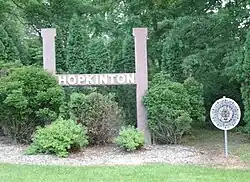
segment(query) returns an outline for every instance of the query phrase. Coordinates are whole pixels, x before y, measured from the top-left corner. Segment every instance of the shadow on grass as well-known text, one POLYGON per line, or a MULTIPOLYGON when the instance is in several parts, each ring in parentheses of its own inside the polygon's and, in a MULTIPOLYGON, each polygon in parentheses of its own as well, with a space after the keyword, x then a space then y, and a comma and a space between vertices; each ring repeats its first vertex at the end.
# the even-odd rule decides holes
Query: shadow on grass
MULTIPOLYGON (((182 138, 181 143, 181 144, 191 146, 200 147, 215 153, 217 152, 221 154, 224 150, 224 132, 225 131, 214 128, 205 128, 204 126, 203 130, 200 126, 192 129, 187 135, 182 138)), ((250 142, 249 135, 238 132, 236 128, 232 130, 228 131, 228 141, 229 155, 233 155, 238 157, 244 162, 245 162, 250 165, 250 142)))

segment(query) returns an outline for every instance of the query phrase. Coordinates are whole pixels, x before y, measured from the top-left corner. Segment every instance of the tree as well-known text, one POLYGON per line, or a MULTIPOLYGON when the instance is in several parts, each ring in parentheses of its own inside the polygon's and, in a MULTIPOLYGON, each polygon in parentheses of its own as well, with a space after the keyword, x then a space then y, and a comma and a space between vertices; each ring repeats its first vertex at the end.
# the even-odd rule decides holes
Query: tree
MULTIPOLYGON (((174 80, 181 83, 190 76, 194 77, 198 82, 203 84, 204 90, 204 103, 208 115, 212 103, 217 99, 225 95, 234 99, 242 106, 241 92, 242 78, 241 70, 244 54, 243 45, 250 25, 249 12, 249 0, 226 1, 212 0, 160 0, 156 1, 150 0, 129 0, 119 1, 111 0, 107 1, 95 0, 45 0, 0 0, 0 22, 6 31, 14 46, 19 52, 19 56, 23 64, 42 65, 42 44, 40 32, 41 28, 52 27, 57 28, 56 47, 57 67, 59 72, 84 73, 123 72, 129 72, 134 71, 134 60, 132 28, 137 27, 147 27, 149 31, 148 50, 149 80, 157 73, 161 71, 166 71, 171 74, 174 80), (73 20, 74 15, 77 20, 73 20)), ((117 100, 125 109, 129 120, 135 120, 135 86, 122 86, 118 88, 114 87, 97 89, 102 92, 116 92, 117 100), (124 95, 128 101, 123 100, 124 95)), ((7 54, 1 50, 7 49, 1 37, 0 47, 0 58, 7 60, 7 54)))
POLYGON ((175 81, 182 82, 188 77, 190 76, 194 77, 197 81, 203 84, 204 88, 204 97, 207 116, 209 116, 209 111, 212 104, 215 100, 224 96, 230 97, 239 101, 240 95, 238 84, 232 84, 228 75, 225 74, 226 63, 222 61, 228 53, 233 51, 241 45, 241 40, 236 39, 234 30, 238 28, 231 25, 231 18, 228 14, 222 13, 217 14, 200 16, 198 17, 183 17, 179 18, 174 22, 172 30, 166 35, 162 52, 162 70, 167 71, 172 76, 175 81))
POLYGON ((19 60, 20 60, 19 55, 19 53, 12 40, 8 35, 4 28, 0 25, 0 39, 2 43, 1 49, 4 49, 1 54, 2 54, 1 57, 3 61, 8 62, 15 62, 19 60))
POLYGON ((113 63, 110 56, 110 50, 107 49, 107 45, 104 42, 102 38, 93 38, 89 40, 85 48, 85 65, 88 67, 88 73, 108 73, 113 71, 113 63), (87 62, 88 65, 86 65, 87 62))
POLYGON ((55 43, 56 49, 56 64, 57 72, 61 72, 62 71, 66 72, 67 70, 66 53, 64 45, 63 35, 62 31, 63 31, 59 26, 55 26, 57 27, 56 30, 56 39, 55 43))
POLYGON ((67 70, 71 73, 88 73, 89 68, 89 64, 87 61, 89 60, 85 60, 85 56, 86 40, 83 34, 82 26, 81 25, 79 16, 76 14, 74 14, 70 22, 68 39, 67 42, 66 52, 66 56, 67 70))
POLYGON ((244 81, 242 83, 241 89, 244 106, 244 120, 246 124, 246 130, 249 134, 250 130, 250 31, 247 35, 247 36, 244 47, 245 51, 245 55, 243 64, 242 65, 242 76, 244 79, 244 81))
POLYGON ((3 61, 4 59, 4 62, 7 58, 6 52, 5 51, 5 47, 1 40, 0 41, 0 60, 3 61))
POLYGON ((43 61, 42 58, 42 44, 38 38, 33 36, 29 36, 31 37, 27 40, 26 39, 27 47, 27 60, 25 62, 26 65, 37 65, 42 66, 43 61))
MULTIPOLYGON (((134 41, 132 36, 131 35, 127 35, 123 40, 120 40, 120 43, 118 47, 118 54, 115 55, 113 59, 114 59, 113 64, 114 62, 114 69, 116 73, 134 73, 135 71, 135 64, 134 45, 134 41)), ((120 106, 124 108, 126 123, 132 125, 136 126, 136 87, 131 85, 124 85, 126 86, 122 86, 116 87, 115 94, 116 92, 116 99, 120 105, 120 106)))

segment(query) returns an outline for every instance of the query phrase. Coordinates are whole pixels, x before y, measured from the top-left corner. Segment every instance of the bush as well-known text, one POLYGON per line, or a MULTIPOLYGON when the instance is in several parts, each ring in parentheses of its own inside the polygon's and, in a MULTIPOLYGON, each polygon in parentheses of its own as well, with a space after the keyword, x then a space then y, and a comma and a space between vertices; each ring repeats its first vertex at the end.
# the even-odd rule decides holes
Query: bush
POLYGON ((72 120, 64 120, 60 118, 56 120, 56 121, 49 125, 43 128, 39 126, 33 138, 33 142, 28 149, 26 153, 27 154, 35 154, 42 153, 51 154, 55 154, 61 157, 67 157, 70 151, 72 150, 76 150, 84 147, 87 146, 88 142, 86 134, 86 128, 72 120))
POLYGON ((187 91, 189 96, 189 100, 191 105, 191 117, 195 125, 196 124, 200 124, 205 123, 205 113, 206 111, 204 106, 203 89, 203 85, 197 81, 192 77, 190 77, 186 79, 183 84, 187 91))
POLYGON ((5 76, 7 76, 9 73, 17 68, 22 66, 21 62, 20 61, 12 62, 4 63, 6 62, 1 61, 1 58, 0 60, 0 77, 5 76))
POLYGON ((190 116, 191 110, 190 111, 191 106, 189 101, 189 97, 187 91, 181 83, 174 82, 169 79, 169 76, 161 72, 161 73, 156 74, 150 84, 149 90, 144 98, 144 103, 146 107, 148 116, 149 127, 152 132, 156 142, 164 144, 173 144, 177 143, 183 134, 188 131, 191 127, 192 119, 190 116))
POLYGON ((126 150, 127 151, 132 151, 140 149, 144 144, 144 136, 142 132, 141 132, 137 129, 131 126, 127 126, 129 127, 122 127, 122 128, 119 132, 119 136, 115 139, 115 143, 120 147, 126 150))
POLYGON ((75 119, 82 124, 87 127, 88 131, 89 140, 90 144, 105 144, 111 142, 113 138, 117 135, 118 131, 122 124, 122 119, 121 110, 118 106, 118 103, 114 101, 112 95, 103 95, 94 91, 93 93, 87 95, 80 93, 73 93, 71 96, 69 106, 71 114, 71 118, 75 119))
POLYGON ((57 118, 59 112, 59 108, 63 101, 64 97, 64 92, 62 88, 58 84, 56 79, 48 73, 42 69, 28 66, 30 67, 23 67, 17 68, 13 70, 6 76, 0 77, 0 122, 6 134, 11 136, 14 143, 20 142, 29 143, 31 140, 31 135, 35 130, 36 126, 42 126, 46 123, 49 123, 57 118))

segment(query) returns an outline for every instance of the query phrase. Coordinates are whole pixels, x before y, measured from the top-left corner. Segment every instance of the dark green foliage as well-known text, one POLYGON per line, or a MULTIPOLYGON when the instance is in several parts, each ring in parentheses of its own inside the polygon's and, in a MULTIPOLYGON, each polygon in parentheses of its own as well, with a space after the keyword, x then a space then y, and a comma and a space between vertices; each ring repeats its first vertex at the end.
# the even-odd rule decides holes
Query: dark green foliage
POLYGON ((147 94, 144 99, 144 103, 147 109, 148 117, 149 127, 152 132, 155 139, 158 143, 170 144, 174 144, 178 142, 182 135, 186 132, 191 128, 192 120, 190 115, 191 111, 191 105, 190 105, 188 92, 182 84, 167 79, 169 76, 161 72, 155 75, 150 84, 149 90, 148 90, 147 94))
POLYGON ((87 131, 86 128, 72 120, 64 120, 60 118, 55 121, 49 125, 45 126, 44 128, 40 127, 38 127, 38 128, 32 140, 33 140, 32 144, 29 147, 26 152, 26 154, 37 154, 41 153, 50 154, 55 154, 61 157, 66 157, 68 156, 70 151, 77 150, 87 146, 88 144, 88 139, 86 135, 87 131))
POLYGON ((43 61, 42 58, 42 43, 38 40, 40 39, 34 38, 32 38, 27 41, 28 49, 27 47, 28 55, 28 60, 25 61, 26 64, 31 65, 37 65, 42 66, 43 61))
POLYGON ((117 86, 115 91, 116 93, 116 99, 119 104, 123 109, 124 114, 124 118, 126 122, 126 124, 136 126, 136 90, 136 86, 134 85, 125 85, 123 86, 117 86))
MULTIPOLYGON (((128 35, 123 40, 119 41, 121 43, 118 48, 120 49, 113 59, 114 59, 114 71, 117 73, 134 73, 135 71, 135 61, 134 46, 134 42, 133 37, 128 35)), ((126 85, 124 86, 120 86, 116 87, 116 99, 121 107, 124 108, 125 119, 127 124, 136 125, 136 86, 126 85)), ((110 47, 110 49, 115 49, 115 47, 110 47)))
MULTIPOLYGON (((126 73, 135 72, 135 61, 134 44, 134 40, 132 36, 127 35, 123 40, 119 40, 119 41, 121 44, 119 46, 119 54, 115 55, 114 60, 114 68, 116 72, 121 73, 126 73)), ((111 49, 113 48, 114 50, 114 47, 111 47, 111 49)))
POLYGON ((6 63, 2 61, 0 61, 0 77, 5 76, 7 76, 11 72, 17 68, 21 67, 22 65, 19 60, 19 62, 13 62, 15 63, 12 62, 8 63, 10 62, 6 63))
POLYGON ((23 142, 27 143, 30 142, 31 136, 36 126, 43 125, 52 121, 56 119, 58 115, 60 107, 62 103, 64 98, 64 94, 63 90, 57 83, 56 79, 48 73, 41 69, 32 67, 23 67, 17 68, 9 73, 9 75, 0 78, 0 101, 1 105, 0 110, 0 122, 7 134, 11 136, 14 142, 23 142))
POLYGON ((244 106, 244 120, 246 124, 245 129, 249 134, 250 132, 250 33, 248 33, 247 38, 245 44, 245 54, 244 61, 242 65, 242 77, 244 78, 244 82, 243 80, 241 90, 244 106))
POLYGON ((113 64, 110 55, 110 49, 109 51, 104 43, 103 39, 99 38, 94 39, 92 38, 87 45, 85 49, 85 63, 82 64, 88 64, 88 73, 93 73, 91 74, 98 73, 109 73, 113 71, 113 64))
POLYGON ((0 61, 5 61, 7 57, 7 55, 5 51, 5 47, 2 41, 0 39, 0 61))
POLYGON ((186 89, 188 94, 191 107, 191 115, 190 115, 193 121, 193 124, 199 123, 197 124, 204 124, 205 118, 204 97, 203 99, 203 85, 196 81, 193 77, 190 77, 186 79, 183 84, 186 89))
POLYGON ((209 113, 211 106, 216 99, 226 96, 240 101, 239 83, 231 82, 230 78, 225 71, 226 66, 225 61, 222 61, 229 53, 233 51, 241 44, 239 39, 235 39, 235 33, 238 28, 231 24, 230 15, 225 12, 221 12, 217 14, 194 16, 195 17, 187 16, 178 18, 174 23, 172 28, 166 36, 164 43, 162 54, 162 69, 170 74, 173 80, 180 82, 184 82, 185 79, 191 76, 195 78, 198 82, 202 83, 204 91, 204 105, 206 109, 206 116, 209 116, 209 113), (230 26, 230 32, 228 30, 230 26))
POLYGON ((4 22, 4 27, 10 39, 11 38, 13 42, 13 44, 16 48, 18 52, 18 57, 22 63, 23 64, 27 64, 28 56, 27 47, 28 49, 27 41, 26 32, 24 31, 26 27, 16 16, 12 16, 11 18, 7 18, 5 24, 4 22))
POLYGON ((89 143, 93 145, 94 144, 103 144, 110 143, 114 137, 117 133, 122 124, 122 119, 121 110, 118 106, 117 102, 114 101, 112 95, 104 95, 94 92, 87 95, 80 93, 73 93, 71 96, 69 106, 72 117, 73 118, 87 127, 89 139, 89 143))
POLYGON ((66 54, 66 53, 63 42, 63 36, 62 29, 60 27, 56 27, 56 40, 55 44, 56 50, 56 63, 57 73, 59 73, 63 71, 65 72, 67 71, 66 54))
POLYGON ((0 61, 9 62, 15 62, 19 60, 20 60, 19 55, 19 53, 13 42, 13 41, 8 35, 4 28, 0 25, 0 38, 1 42, 0 49, 1 49, 0 56, 0 61))
POLYGON ((85 46, 87 43, 84 35, 83 34, 83 26, 81 25, 79 16, 76 14, 74 14, 70 22, 69 29, 69 33, 67 41, 66 53, 66 57, 67 69, 70 73, 88 73, 89 68, 88 66, 89 64, 85 58, 85 52, 86 46, 85 46))
MULTIPOLYGON (((208 123, 212 123, 208 118, 211 105, 217 99, 225 95, 237 101, 243 110, 241 94, 241 87, 245 81, 245 76, 241 74, 244 57, 244 45, 246 34, 249 29, 250 23, 248 6, 250 5, 250 0, 224 1, 185 0, 147 1, 140 0, 122 1, 109 0, 104 2, 99 0, 51 0, 47 1, 23 0, 0 0, 0 23, 9 37, 7 43, 13 45, 7 47, 1 37, 0 42, 0 61, 13 61, 16 56, 7 57, 10 53, 15 55, 17 49, 22 64, 29 64, 42 65, 42 41, 40 33, 41 28, 57 28, 56 51, 57 69, 58 73, 83 73, 134 72, 134 43, 132 33, 132 27, 147 27, 149 32, 148 49, 149 81, 157 73, 161 71, 167 71, 173 81, 183 82, 190 76, 203 85, 204 95, 204 105, 206 109, 206 116, 208 123), (7 49, 12 51, 3 51, 7 49)), ((136 125, 135 86, 97 87, 99 93, 114 92, 116 96, 115 100, 123 107, 127 123, 136 125)), ((75 91, 88 92, 85 88, 66 88, 70 92, 75 91)), ((1 31, 0 36, 5 37, 5 33, 1 31)))
POLYGON ((126 127, 122 127, 119 132, 119 136, 115 139, 115 143, 120 147, 126 150, 127 151, 132 151, 140 149, 144 144, 144 136, 142 132, 141 132, 133 126, 130 126, 126 127))

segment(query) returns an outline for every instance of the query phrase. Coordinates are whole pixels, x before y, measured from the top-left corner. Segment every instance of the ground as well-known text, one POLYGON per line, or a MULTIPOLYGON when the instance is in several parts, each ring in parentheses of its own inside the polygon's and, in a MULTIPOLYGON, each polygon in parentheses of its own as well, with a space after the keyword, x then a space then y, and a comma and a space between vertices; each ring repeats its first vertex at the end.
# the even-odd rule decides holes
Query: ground
POLYGON ((247 136, 233 131, 228 132, 229 155, 228 159, 224 157, 224 144, 223 131, 210 129, 197 130, 193 129, 190 134, 184 137, 179 145, 159 145, 147 146, 143 149, 137 152, 127 153, 112 145, 103 147, 89 147, 83 151, 71 154, 68 158, 61 158, 51 155, 25 155, 23 154, 27 146, 21 145, 13 145, 4 137, 0 137, 0 163, 25 164, 72 165, 76 166, 97 165, 133 165, 157 163, 180 164, 193 164, 203 166, 231 168, 250 168, 250 142, 247 136))
POLYGON ((71 154, 68 158, 61 158, 51 155, 25 155, 23 154, 27 146, 21 145, 12 145, 6 137, 0 137, 0 182, 14 182, 18 181, 23 182, 43 182, 94 181, 100 182, 105 181, 146 181, 191 182, 196 181, 203 182, 226 182, 230 181, 235 182, 248 182, 250 178, 250 142, 248 136, 234 131, 229 131, 228 135, 229 151, 229 158, 224 157, 224 145, 223 131, 207 129, 193 129, 189 134, 182 138, 180 145, 156 145, 148 146, 138 152, 127 153, 112 145, 103 147, 89 147, 83 151, 71 154))
POLYGON ((216 162, 216 163, 220 164, 220 163, 225 166, 230 166, 230 163, 231 164, 236 167, 245 167, 249 168, 250 166, 250 140, 249 135, 243 134, 234 130, 232 130, 228 131, 228 143, 229 155, 228 159, 225 159, 224 154, 224 131, 223 131, 216 129, 193 129, 189 135, 185 136, 182 140, 182 145, 190 146, 194 147, 199 150, 204 151, 204 153, 208 155, 211 160, 216 162))

